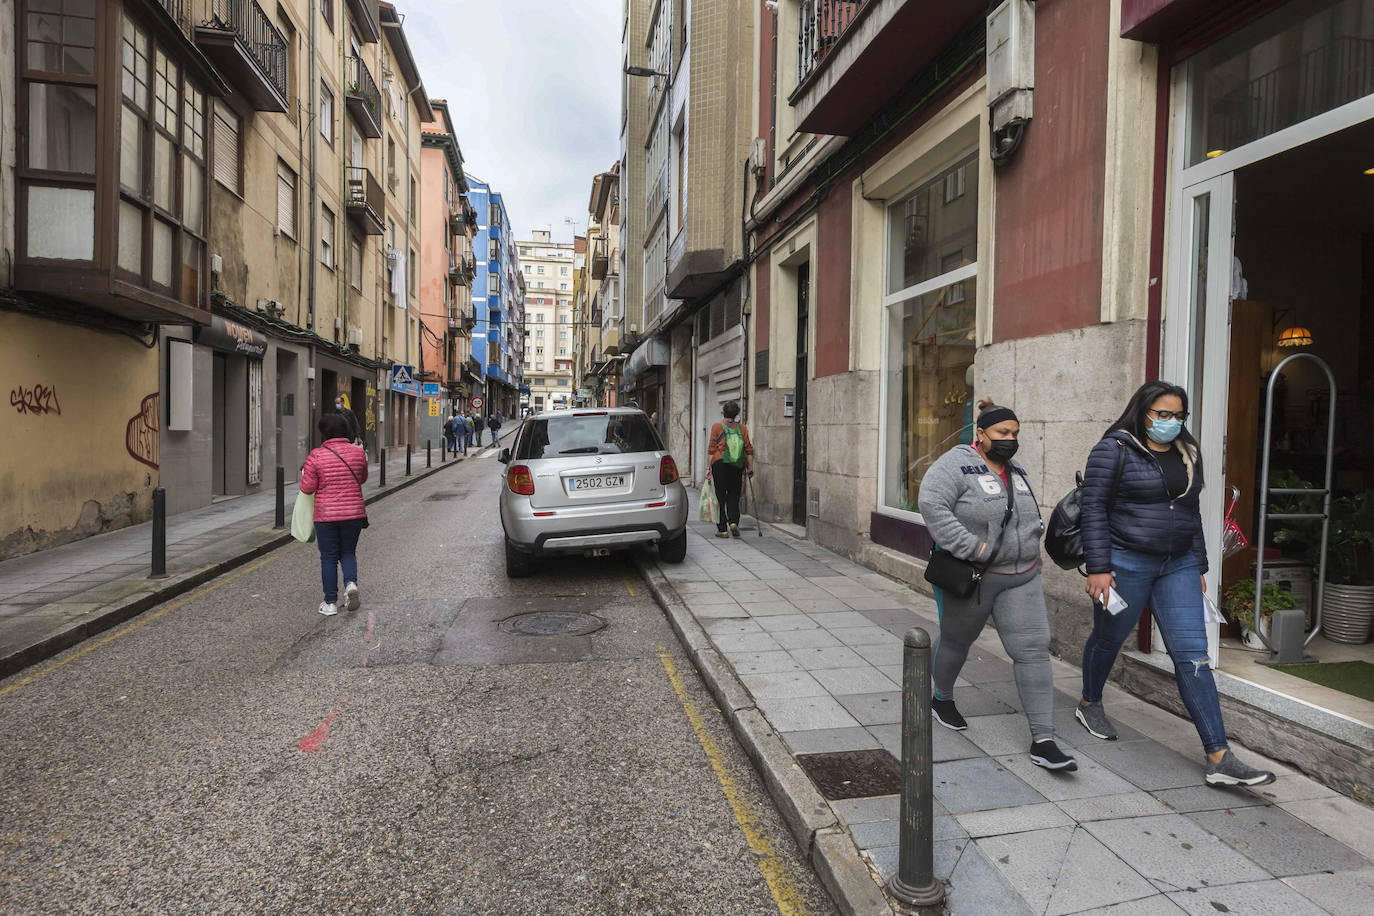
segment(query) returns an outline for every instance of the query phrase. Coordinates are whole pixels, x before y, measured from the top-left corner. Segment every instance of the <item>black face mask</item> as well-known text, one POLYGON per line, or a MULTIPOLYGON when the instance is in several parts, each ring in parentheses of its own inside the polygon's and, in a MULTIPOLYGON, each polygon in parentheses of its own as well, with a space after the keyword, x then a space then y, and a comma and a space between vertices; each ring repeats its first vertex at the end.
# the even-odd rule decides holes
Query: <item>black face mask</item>
POLYGON ((989 439, 988 443, 983 452, 987 458, 995 462, 1004 464, 1016 454, 1019 446, 1018 439, 989 439))

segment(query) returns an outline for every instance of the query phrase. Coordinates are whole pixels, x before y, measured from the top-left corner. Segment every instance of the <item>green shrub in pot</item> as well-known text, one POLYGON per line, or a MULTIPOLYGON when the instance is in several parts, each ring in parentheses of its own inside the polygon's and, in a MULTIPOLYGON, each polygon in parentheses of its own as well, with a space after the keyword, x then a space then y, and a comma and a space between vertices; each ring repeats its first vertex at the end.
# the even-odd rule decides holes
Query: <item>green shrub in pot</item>
MULTIPOLYGON (((1236 582, 1227 588, 1223 596, 1222 609, 1227 618, 1241 627, 1243 632, 1256 632, 1255 611, 1255 581, 1247 578, 1236 582)), ((1296 600, 1292 593, 1276 584, 1267 584, 1263 587, 1261 612, 1267 632, 1270 618, 1275 611, 1296 608, 1296 600)))

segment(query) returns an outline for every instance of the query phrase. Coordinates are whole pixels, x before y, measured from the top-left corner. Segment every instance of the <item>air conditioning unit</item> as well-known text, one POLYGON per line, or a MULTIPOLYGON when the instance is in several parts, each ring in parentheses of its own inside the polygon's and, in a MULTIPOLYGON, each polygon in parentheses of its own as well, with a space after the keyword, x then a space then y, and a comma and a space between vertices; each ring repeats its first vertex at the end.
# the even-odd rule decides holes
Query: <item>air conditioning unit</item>
POLYGON ((765 139, 761 137, 754 137, 751 142, 750 164, 753 170, 758 173, 765 172, 767 165, 767 144, 765 139))
POLYGON ((348 344, 351 346, 357 346, 361 347, 363 342, 363 333, 361 328, 350 328, 348 332, 348 344))
POLYGON ((259 299, 256 304, 259 311, 266 312, 270 314, 283 314, 285 310, 277 300, 271 299, 259 299))

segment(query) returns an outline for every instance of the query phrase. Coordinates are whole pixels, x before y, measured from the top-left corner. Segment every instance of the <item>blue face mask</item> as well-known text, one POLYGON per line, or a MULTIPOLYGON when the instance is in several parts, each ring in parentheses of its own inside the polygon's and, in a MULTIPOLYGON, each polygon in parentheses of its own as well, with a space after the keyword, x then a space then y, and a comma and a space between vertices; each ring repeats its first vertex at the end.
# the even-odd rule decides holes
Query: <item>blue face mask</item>
POLYGON ((1161 444, 1169 444, 1178 436, 1182 429, 1182 422, 1175 417, 1168 420, 1153 419, 1151 425, 1147 430, 1147 435, 1154 441, 1161 444))

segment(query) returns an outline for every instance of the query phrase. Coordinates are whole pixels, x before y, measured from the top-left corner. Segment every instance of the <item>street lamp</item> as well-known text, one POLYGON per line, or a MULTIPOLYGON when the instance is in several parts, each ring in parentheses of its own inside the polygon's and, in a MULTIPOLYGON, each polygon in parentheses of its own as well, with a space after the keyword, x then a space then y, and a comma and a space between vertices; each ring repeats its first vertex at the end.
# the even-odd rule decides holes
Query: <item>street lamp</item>
POLYGON ((639 66, 628 66, 624 68, 624 74, 639 77, 658 77, 669 78, 670 74, 647 67, 639 66))

